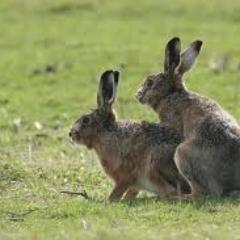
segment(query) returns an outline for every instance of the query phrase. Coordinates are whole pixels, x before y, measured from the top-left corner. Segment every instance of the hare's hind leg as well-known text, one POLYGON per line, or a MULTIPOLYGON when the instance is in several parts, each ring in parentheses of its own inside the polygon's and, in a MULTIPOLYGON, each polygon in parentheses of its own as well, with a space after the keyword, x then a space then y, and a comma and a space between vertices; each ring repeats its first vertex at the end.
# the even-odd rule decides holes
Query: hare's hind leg
POLYGON ((116 202, 121 200, 122 198, 122 197, 128 188, 129 186, 129 184, 125 183, 118 183, 120 184, 116 184, 109 197, 109 201, 112 202, 116 202))
POLYGON ((155 192, 160 198, 163 197, 168 197, 173 196, 177 194, 177 189, 169 183, 168 183, 166 179, 158 173, 157 173, 155 169, 151 171, 150 171, 148 176, 150 181, 152 185, 152 186, 156 186, 152 188, 152 192, 155 192))
POLYGON ((139 191, 138 189, 131 187, 127 190, 127 191, 124 197, 124 200, 129 200, 133 199, 138 195, 139 191))
POLYGON ((221 186, 218 182, 216 178, 214 178, 213 173, 214 169, 212 169, 210 156, 205 152, 196 144, 195 144, 193 140, 189 140, 180 144, 177 148, 175 155, 175 162, 177 167, 179 171, 188 182, 191 188, 191 192, 190 197, 196 197, 200 196, 209 195, 220 196, 223 191, 221 186))

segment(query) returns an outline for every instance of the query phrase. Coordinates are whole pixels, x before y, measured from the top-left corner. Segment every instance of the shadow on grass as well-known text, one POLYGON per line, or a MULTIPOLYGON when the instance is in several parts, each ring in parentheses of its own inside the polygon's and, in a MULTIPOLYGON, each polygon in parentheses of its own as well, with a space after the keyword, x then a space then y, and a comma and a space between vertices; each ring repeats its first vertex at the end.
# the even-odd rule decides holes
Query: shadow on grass
POLYGON ((240 198, 224 197, 204 197, 192 199, 178 199, 174 200, 165 198, 159 198, 154 196, 152 197, 145 197, 137 198, 133 200, 123 200, 120 202, 111 203, 106 199, 97 199, 93 198, 85 199, 89 204, 94 204, 106 206, 115 206, 119 204, 124 205, 128 207, 139 207, 156 204, 158 203, 170 206, 170 207, 174 206, 183 207, 189 206, 197 210, 205 211, 210 212, 217 212, 219 208, 226 206, 239 206, 240 204, 240 198))
POLYGON ((126 205, 131 206, 137 207, 138 206, 160 202, 165 204, 172 205, 180 204, 184 206, 185 205, 190 205, 194 208, 199 209, 203 209, 206 207, 212 206, 212 207, 228 205, 237 206, 239 206, 240 202, 240 198, 226 197, 201 197, 193 199, 178 199, 174 200, 165 198, 151 197, 144 197, 140 198, 137 198, 133 200, 129 200, 127 201, 123 200, 121 203, 126 205))

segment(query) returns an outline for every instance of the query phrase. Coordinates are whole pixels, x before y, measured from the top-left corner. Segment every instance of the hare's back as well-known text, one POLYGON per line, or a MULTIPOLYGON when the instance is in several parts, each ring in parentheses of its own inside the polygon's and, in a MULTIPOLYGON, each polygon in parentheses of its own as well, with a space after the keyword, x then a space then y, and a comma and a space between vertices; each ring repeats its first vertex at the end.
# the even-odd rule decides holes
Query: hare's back
POLYGON ((221 116, 211 115, 205 118, 200 127, 197 131, 197 135, 199 139, 201 139, 207 144, 211 144, 212 146, 216 145, 220 145, 224 146, 229 145, 237 145, 240 141, 240 127, 235 124, 231 119, 227 118, 223 119, 221 116))
POLYGON ((140 137, 144 143, 149 145, 151 146, 155 146, 163 144, 175 145, 179 144, 182 140, 182 138, 180 134, 176 132, 176 130, 164 124, 160 123, 159 123, 142 122, 135 126, 135 130, 133 136, 133 137, 138 139, 140 137))

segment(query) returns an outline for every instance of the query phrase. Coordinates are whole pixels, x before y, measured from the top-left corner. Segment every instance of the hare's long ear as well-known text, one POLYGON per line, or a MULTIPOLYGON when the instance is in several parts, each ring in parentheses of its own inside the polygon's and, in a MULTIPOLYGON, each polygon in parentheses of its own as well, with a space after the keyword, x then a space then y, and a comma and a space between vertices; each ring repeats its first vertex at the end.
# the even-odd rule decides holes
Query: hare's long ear
POLYGON ((176 71, 180 74, 182 75, 186 72, 190 70, 194 64, 200 52, 202 45, 202 41, 198 40, 192 42, 189 47, 182 52, 180 56, 180 63, 176 71))
POLYGON ((106 70, 101 76, 100 80, 98 93, 97 98, 98 108, 101 109, 110 109, 116 97, 117 89, 118 82, 119 72, 110 70, 106 70))
POLYGON ((113 94, 112 98, 110 102, 110 104, 114 103, 115 100, 117 95, 117 91, 119 78, 120 72, 118 71, 114 71, 114 79, 113 90, 113 94))
POLYGON ((172 74, 174 73, 174 71, 179 64, 180 62, 181 40, 177 37, 173 37, 167 44, 165 50, 164 70, 165 73, 172 74))

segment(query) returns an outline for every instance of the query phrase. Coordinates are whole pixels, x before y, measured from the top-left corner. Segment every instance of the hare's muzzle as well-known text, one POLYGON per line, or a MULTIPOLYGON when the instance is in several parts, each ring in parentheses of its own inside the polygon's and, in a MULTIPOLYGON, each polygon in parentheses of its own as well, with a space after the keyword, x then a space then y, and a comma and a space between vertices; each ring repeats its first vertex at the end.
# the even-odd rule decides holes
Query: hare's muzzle
POLYGON ((144 103, 144 95, 142 90, 138 90, 136 94, 136 96, 137 100, 141 103, 144 103))
POLYGON ((71 141, 77 141, 80 137, 78 132, 73 128, 72 128, 69 133, 69 137, 73 140, 71 141))

